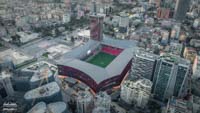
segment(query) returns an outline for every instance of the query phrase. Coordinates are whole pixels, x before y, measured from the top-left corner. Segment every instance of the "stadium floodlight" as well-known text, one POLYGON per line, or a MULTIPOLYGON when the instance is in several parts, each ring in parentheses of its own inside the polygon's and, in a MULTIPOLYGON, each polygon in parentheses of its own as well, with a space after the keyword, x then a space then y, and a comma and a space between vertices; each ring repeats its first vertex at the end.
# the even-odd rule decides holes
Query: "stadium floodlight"
POLYGON ((87 53, 87 55, 91 54, 91 50, 88 50, 87 53))

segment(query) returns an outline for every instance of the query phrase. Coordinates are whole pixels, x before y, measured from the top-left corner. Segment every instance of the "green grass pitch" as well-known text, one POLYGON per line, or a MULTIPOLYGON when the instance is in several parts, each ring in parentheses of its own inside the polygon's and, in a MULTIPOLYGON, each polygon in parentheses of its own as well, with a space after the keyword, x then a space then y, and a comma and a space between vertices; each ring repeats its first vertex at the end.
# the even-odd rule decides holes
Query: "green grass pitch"
POLYGON ((114 60, 116 56, 112 55, 102 52, 99 53, 93 57, 93 58, 86 62, 93 64, 104 68, 108 65, 114 60))

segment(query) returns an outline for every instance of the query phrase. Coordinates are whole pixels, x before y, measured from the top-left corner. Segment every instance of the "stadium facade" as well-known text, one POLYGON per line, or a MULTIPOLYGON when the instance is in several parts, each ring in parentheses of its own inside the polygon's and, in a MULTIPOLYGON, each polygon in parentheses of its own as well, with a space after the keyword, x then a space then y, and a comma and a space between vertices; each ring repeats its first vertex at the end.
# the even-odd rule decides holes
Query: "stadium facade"
POLYGON ((133 47, 135 47, 135 42, 128 41, 130 42, 126 42, 115 40, 110 39, 106 39, 102 41, 98 41, 90 40, 84 45, 74 49, 71 51, 65 54, 58 62, 58 74, 64 76, 71 77, 75 79, 77 79, 82 82, 89 86, 94 92, 104 91, 113 87, 116 86, 120 85, 123 80, 126 76, 128 71, 131 69, 133 52, 133 47), (97 56, 102 53, 108 54, 114 56, 112 59, 108 60, 106 59, 107 57, 100 56, 99 59, 95 60, 97 56), (94 62, 90 62, 92 59, 96 61, 94 62), (107 65, 102 65, 103 63, 107 63, 107 65), (126 43, 126 45, 123 44, 126 43))

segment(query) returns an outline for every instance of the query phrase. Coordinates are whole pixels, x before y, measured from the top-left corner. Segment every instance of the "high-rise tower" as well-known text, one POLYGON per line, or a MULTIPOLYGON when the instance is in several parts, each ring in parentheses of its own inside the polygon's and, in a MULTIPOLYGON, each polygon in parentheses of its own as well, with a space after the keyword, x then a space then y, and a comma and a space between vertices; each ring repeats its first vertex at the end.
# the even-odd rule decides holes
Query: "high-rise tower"
POLYGON ((90 18, 90 35, 91 39, 99 41, 103 40, 103 17, 98 15, 91 15, 90 18))
POLYGON ((189 7, 190 1, 191 0, 177 0, 176 4, 174 17, 176 20, 183 21, 185 19, 186 13, 189 7))
POLYGON ((163 55, 159 60, 158 58, 154 74, 153 85, 153 90, 154 96, 155 98, 162 101, 171 97, 171 96, 180 97, 184 96, 187 92, 188 81, 190 72, 190 63, 189 61, 176 56, 165 54, 167 55, 163 55))
POLYGON ((131 75, 132 77, 137 76, 141 76, 152 81, 153 79, 153 75, 156 62, 156 60, 159 56, 156 55, 151 53, 146 52, 141 50, 137 50, 134 54, 132 62, 131 75))

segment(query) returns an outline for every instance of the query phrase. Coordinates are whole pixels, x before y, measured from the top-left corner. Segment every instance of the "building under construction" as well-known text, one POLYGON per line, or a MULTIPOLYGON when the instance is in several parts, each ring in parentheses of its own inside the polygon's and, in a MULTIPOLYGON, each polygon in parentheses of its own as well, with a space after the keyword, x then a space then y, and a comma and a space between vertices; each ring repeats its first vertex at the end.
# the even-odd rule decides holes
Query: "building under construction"
POLYGON ((43 101, 48 104, 49 103, 57 101, 61 101, 62 99, 61 91, 60 88, 56 82, 52 82, 50 83, 49 83, 45 85, 39 87, 29 91, 24 95, 24 98, 27 103, 27 104, 32 105, 36 104, 35 103, 43 101))

